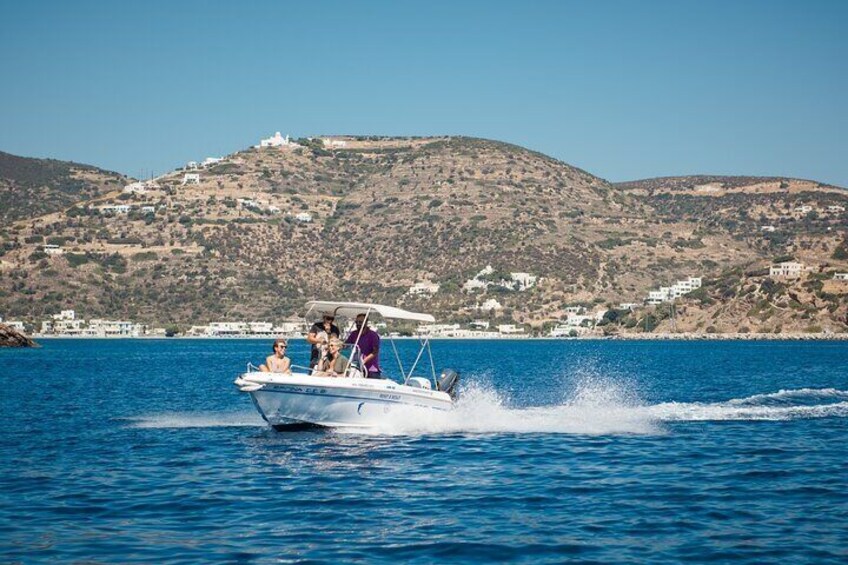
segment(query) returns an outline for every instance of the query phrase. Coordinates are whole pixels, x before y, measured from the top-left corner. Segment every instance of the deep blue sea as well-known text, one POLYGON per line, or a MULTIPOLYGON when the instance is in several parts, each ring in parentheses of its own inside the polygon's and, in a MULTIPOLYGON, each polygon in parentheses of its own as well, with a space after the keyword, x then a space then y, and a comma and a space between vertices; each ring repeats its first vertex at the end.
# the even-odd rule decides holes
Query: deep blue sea
MULTIPOLYGON (((715 562, 848 563, 848 343, 807 342, 437 341, 433 347, 438 365, 460 370, 464 388, 456 410, 435 423, 403 422, 396 429, 365 433, 348 431, 275 432, 264 425, 247 397, 231 384, 248 360, 259 364, 271 351, 268 340, 47 340, 36 350, 0 350, 0 404, 3 420, 0 436, 0 562, 216 563, 463 562, 715 562)), ((293 340, 290 352, 296 363, 307 363, 306 343, 293 340)), ((408 359, 416 342, 399 342, 401 354, 408 359)))

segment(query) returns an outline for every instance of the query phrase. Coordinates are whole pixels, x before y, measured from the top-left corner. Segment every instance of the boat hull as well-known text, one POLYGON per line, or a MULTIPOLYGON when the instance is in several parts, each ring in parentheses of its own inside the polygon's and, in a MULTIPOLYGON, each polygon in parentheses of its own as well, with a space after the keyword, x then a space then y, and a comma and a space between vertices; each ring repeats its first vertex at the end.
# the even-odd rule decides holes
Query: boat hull
POLYGON ((395 416, 414 416, 416 412, 446 411, 452 409, 452 400, 447 393, 402 385, 383 379, 368 379, 316 377, 302 374, 286 375, 263 373, 246 373, 238 378, 235 384, 250 395, 259 413, 273 427, 279 429, 295 426, 313 425, 327 427, 347 427, 370 428, 382 425, 395 416))

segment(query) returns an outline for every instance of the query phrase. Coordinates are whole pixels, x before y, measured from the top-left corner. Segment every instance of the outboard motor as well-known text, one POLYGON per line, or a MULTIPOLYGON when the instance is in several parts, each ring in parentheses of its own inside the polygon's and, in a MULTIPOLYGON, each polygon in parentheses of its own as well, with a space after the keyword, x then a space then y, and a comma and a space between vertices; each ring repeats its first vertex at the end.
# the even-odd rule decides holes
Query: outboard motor
POLYGON ((445 369, 441 374, 437 382, 437 390, 445 392, 451 396, 451 398, 456 398, 456 389, 459 379, 459 374, 455 371, 451 369, 445 369))

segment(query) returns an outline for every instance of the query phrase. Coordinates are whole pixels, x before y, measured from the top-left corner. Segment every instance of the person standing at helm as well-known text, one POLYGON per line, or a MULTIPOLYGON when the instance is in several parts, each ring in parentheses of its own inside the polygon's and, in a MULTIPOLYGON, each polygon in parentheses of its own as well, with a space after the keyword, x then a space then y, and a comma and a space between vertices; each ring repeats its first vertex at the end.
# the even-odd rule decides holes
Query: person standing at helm
POLYGON ((358 314, 355 319, 356 329, 349 334, 346 340, 346 344, 353 344, 357 343, 362 356, 362 361, 366 369, 367 374, 367 378, 381 378, 381 370, 379 362, 380 338, 377 332, 369 328, 367 323, 365 314, 358 314))
POLYGON ((322 319, 313 324, 306 337, 307 341, 312 345, 310 363, 310 368, 316 368, 320 363, 326 351, 326 346, 330 338, 335 337, 340 338, 341 333, 339 329, 334 323, 334 316, 329 314, 325 314, 322 319))

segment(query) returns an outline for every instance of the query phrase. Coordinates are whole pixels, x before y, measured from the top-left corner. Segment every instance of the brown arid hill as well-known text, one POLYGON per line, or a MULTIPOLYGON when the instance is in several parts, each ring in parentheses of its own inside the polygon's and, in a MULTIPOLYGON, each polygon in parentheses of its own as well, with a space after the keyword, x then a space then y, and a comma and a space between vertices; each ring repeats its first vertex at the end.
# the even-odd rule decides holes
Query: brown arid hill
POLYGON ((848 329, 848 281, 834 280, 835 270, 829 266, 824 266, 799 278, 768 277, 768 269, 743 270, 733 269, 716 278, 705 280, 702 288, 676 300, 673 304, 666 304, 634 312, 618 311, 609 315, 600 328, 605 335, 642 333, 647 330, 656 333, 721 334, 792 334, 845 333, 848 329))
POLYGON ((128 180, 121 174, 103 170, 92 166, 50 159, 39 159, 16 156, 0 151, 0 224, 16 220, 38 217, 48 213, 63 210, 74 204, 120 190, 128 180))
POLYGON ((717 280, 736 270, 762 269, 782 254, 837 270, 848 266, 836 251, 844 238, 848 217, 831 207, 848 207, 848 194, 842 189, 794 179, 739 177, 691 177, 613 184, 553 158, 509 144, 472 138, 369 138, 337 136, 330 149, 318 141, 302 141, 303 147, 248 148, 198 172, 197 184, 182 170, 163 176, 144 194, 115 194, 0 229, 5 254, 0 259, 0 313, 35 319, 71 307, 85 317, 129 318, 149 323, 186 325, 224 319, 281 319, 301 311, 304 301, 318 297, 380 301, 433 312, 441 320, 466 321, 479 318, 543 327, 561 317, 566 306, 642 301, 648 290, 689 275, 717 280), (538 284, 524 292, 491 285, 487 290, 463 291, 461 285, 489 264, 494 268, 493 281, 517 271, 539 276, 538 284), (431 298, 409 296, 411 284, 428 279, 442 286, 431 298), (47 257, 41 249, 44 243, 61 244, 66 254, 47 257), (491 298, 504 308, 487 314, 475 308, 491 298), (103 205, 131 205, 129 214, 102 211, 103 205), (309 214, 310 222, 297 221, 297 214, 309 214))

